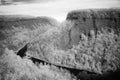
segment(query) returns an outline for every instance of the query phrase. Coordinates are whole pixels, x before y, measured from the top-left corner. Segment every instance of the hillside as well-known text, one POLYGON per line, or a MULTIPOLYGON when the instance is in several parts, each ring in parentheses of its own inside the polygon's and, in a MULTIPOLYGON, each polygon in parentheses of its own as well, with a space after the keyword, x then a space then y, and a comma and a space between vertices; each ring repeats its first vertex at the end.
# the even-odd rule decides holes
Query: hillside
POLYGON ((119 34, 120 22, 120 9, 86 9, 84 10, 77 10, 69 12, 67 16, 66 21, 59 23, 55 20, 51 18, 45 17, 36 17, 38 18, 32 17, 28 18, 24 17, 1 16, 0 27, 0 56, 1 54, 0 62, 1 70, 0 75, 1 73, 1 79, 6 80, 14 80, 12 79, 19 80, 35 80, 33 79, 42 80, 93 80, 91 79, 98 80, 104 80, 108 79, 115 80, 119 80, 120 60, 120 53, 119 49, 120 45, 120 38, 119 34), (8 71, 4 72, 5 70, 8 69, 8 71), (13 69, 13 73, 11 69, 11 67, 13 69), (5 69, 3 67, 1 66, 5 66, 5 69))
POLYGON ((22 17, 20 16, 14 16, 10 15, 12 16, 7 17, 9 16, 0 16, 1 21, 0 22, 0 41, 5 41, 7 39, 9 40, 10 38, 10 41, 13 39, 13 40, 17 41, 17 43, 15 42, 16 43, 13 42, 9 42, 5 43, 10 46, 12 49, 11 45, 12 47, 14 44, 14 49, 24 45, 24 44, 28 43, 28 38, 32 38, 31 39, 36 36, 45 32, 51 28, 54 27, 58 26, 59 23, 55 20, 51 18, 47 17, 27 17, 27 18, 23 16, 22 17))

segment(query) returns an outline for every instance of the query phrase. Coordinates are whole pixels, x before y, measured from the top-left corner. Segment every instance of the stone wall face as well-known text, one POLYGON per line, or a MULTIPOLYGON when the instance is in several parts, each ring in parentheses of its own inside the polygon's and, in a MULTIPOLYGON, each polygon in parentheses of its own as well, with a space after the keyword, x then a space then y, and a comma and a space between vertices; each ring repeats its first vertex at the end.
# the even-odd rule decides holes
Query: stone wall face
POLYGON ((74 26, 71 29, 72 44, 77 44, 79 41, 80 34, 83 33, 87 35, 88 35, 89 31, 91 30, 95 30, 96 32, 100 30, 101 31, 103 29, 110 29, 114 30, 116 34, 119 34, 120 32, 120 9, 94 9, 92 10, 81 10, 73 11, 69 13, 68 14, 66 20, 74 22, 74 26))
POLYGON ((68 13, 67 18, 67 20, 70 20, 75 22, 75 28, 76 26, 77 25, 81 31, 87 32, 88 31, 84 31, 86 30, 98 28, 96 29, 101 30, 99 29, 107 27, 110 28, 117 30, 116 29, 118 30, 120 27, 120 9, 102 9, 104 10, 100 9, 95 9, 97 10, 85 10, 75 11, 68 13))
POLYGON ((120 33, 119 28, 120 30, 120 18, 116 18, 118 19, 96 19, 96 26, 98 30, 101 30, 103 28, 104 29, 105 28, 114 30, 115 33, 118 34, 120 33))

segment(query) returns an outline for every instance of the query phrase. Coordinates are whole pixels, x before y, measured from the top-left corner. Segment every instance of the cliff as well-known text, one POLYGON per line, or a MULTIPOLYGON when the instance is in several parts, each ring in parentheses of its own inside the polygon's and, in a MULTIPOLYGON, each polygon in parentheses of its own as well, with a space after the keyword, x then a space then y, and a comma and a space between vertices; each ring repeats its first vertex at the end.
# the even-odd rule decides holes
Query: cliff
POLYGON ((71 34, 73 38, 72 38, 73 40, 71 41, 75 44, 77 44, 77 41, 78 43, 80 37, 79 37, 81 33, 83 33, 87 35, 89 35, 90 30, 94 30, 96 33, 97 35, 97 32, 102 30, 105 29, 110 30, 108 31, 114 30, 115 33, 119 35, 120 31, 120 9, 84 9, 82 10, 77 10, 69 12, 66 19, 67 21, 71 21, 75 24, 72 26, 74 26, 71 30, 71 34))
MULTIPOLYGON (((99 79, 99 75, 104 78, 104 74, 106 74, 110 73, 110 71, 114 73, 116 71, 120 69, 120 53, 119 49, 120 45, 119 26, 120 14, 120 10, 118 9, 94 9, 90 10, 83 10, 73 11, 69 13, 68 14, 66 21, 60 24, 56 20, 49 18, 45 17, 33 18, 35 17, 30 18, 8 17, 1 17, 0 22, 0 50, 1 60, 0 63, 1 61, 5 62, 1 59, 3 59, 10 65, 12 60, 12 67, 17 65, 18 64, 14 65, 13 62, 17 60, 13 59, 11 54, 5 54, 7 47, 7 53, 12 52, 13 55, 20 58, 20 61, 24 62, 24 58, 26 58, 31 61, 30 63, 36 67, 37 71, 44 71, 40 68, 39 70, 38 64, 39 66, 41 62, 42 63, 41 67, 45 65, 43 64, 49 64, 44 66, 50 67, 53 66, 57 67, 57 69, 61 71, 59 68, 63 68, 63 71, 67 70, 72 72, 67 72, 67 74, 73 74, 80 79, 81 79, 82 74, 85 77, 82 72, 81 70, 85 71, 86 76, 92 75, 97 76, 97 79, 99 79), (9 59, 10 56, 10 61, 9 59)), ((26 60, 25 64, 30 64, 26 60)), ((47 69, 51 71, 51 68, 47 69)), ((23 67, 27 68, 26 67, 27 65, 23 67)), ((106 79, 109 79, 108 76, 106 79)))

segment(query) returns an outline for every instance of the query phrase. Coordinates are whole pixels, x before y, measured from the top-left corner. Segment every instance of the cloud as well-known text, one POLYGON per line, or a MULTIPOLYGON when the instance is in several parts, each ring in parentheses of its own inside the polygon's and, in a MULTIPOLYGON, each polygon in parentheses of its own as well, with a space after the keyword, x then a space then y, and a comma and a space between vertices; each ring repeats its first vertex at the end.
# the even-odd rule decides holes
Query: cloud
POLYGON ((18 2, 29 3, 42 2, 47 2, 52 0, 11 0, 14 2, 18 2))
POLYGON ((3 5, 12 4, 17 3, 21 3, 23 4, 26 3, 24 4, 29 3, 42 3, 51 1, 55 1, 53 0, 0 0, 0 4, 3 5))

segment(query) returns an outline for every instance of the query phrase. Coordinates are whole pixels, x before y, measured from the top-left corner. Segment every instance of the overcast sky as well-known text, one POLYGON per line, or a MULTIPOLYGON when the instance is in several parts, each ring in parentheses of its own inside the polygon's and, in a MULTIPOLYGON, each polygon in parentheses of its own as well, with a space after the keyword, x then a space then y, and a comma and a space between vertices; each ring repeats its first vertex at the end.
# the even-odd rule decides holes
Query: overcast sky
POLYGON ((9 5, 1 5, 0 8, 0 13, 1 15, 6 14, 22 14, 26 15, 41 16, 47 16, 55 18, 59 21, 61 21, 65 20, 67 13, 72 10, 82 9, 91 8, 107 8, 116 7, 120 7, 120 0, 4 0, 9 3, 11 4, 9 5))

